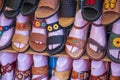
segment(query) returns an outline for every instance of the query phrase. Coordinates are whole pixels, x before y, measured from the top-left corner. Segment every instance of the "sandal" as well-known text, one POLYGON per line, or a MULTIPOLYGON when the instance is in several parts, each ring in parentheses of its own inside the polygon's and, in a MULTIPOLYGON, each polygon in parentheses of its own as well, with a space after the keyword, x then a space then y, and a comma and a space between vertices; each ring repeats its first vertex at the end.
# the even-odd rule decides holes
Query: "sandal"
POLYGON ((10 19, 13 18, 14 18, 18 15, 20 11, 20 7, 22 3, 22 0, 6 0, 5 7, 4 11, 3 12, 6 17, 10 19), (11 10, 8 10, 9 9, 11 10))
POLYGON ((82 14, 84 19, 88 21, 95 21, 96 20, 101 16, 102 12, 103 0, 84 0, 84 6, 82 8, 82 14))
MULTIPOLYGON (((29 36, 26 36, 18 34, 14 34, 12 41, 12 48, 17 51, 19 52, 23 52, 27 50, 29 46, 29 42, 28 44, 29 40, 29 36), (26 44, 23 48, 19 48, 14 45, 14 42, 26 44)), ((16 23, 16 30, 22 30, 20 31, 26 30, 30 30, 31 27, 30 22, 25 22, 27 23, 16 23)))
POLYGON ((31 70, 30 69, 25 71, 21 71, 17 69, 16 68, 15 75, 15 79, 20 80, 24 80, 28 77, 31 76, 31 70))
POLYGON ((48 18, 55 14, 58 10, 60 5, 59 2, 59 0, 40 0, 39 5, 38 3, 38 7, 35 12, 35 17, 40 19, 41 18, 48 18))
MULTIPOLYGON (((15 23, 14 19, 13 21, 10 25, 6 26, 2 27, 4 26, 0 26, 0 37, 5 33, 3 32, 10 30, 12 28, 14 28, 15 23)), ((6 45, 0 47, 0 51, 1 50, 5 48, 10 45, 11 41, 8 41, 8 43, 6 43, 6 45)), ((9 40, 12 40, 12 36, 11 39, 9 40)))
POLYGON ((120 80, 120 75, 119 77, 117 76, 110 75, 110 80, 120 80))
POLYGON ((45 66, 41 67, 32 67, 32 75, 43 75, 34 79, 31 80, 41 80, 47 77, 48 77, 49 70, 48 72, 48 66, 45 66))
POLYGON ((40 0, 24 0, 21 7, 21 13, 25 16, 27 16, 33 13, 34 13, 34 12, 36 9, 38 5, 39 1, 40 0))
MULTIPOLYGON (((66 45, 70 45, 70 46, 79 48, 79 50, 77 50, 77 51, 73 53, 66 48, 65 49, 66 52, 71 58, 76 59, 80 58, 84 53, 85 51, 86 41, 84 40, 72 37, 67 37, 66 45)), ((84 26, 80 27, 78 27, 74 25, 74 28, 77 29, 84 29, 82 28, 87 27, 91 24, 89 23, 85 24, 84 26)))
POLYGON ((120 50, 120 34, 117 34, 113 32, 111 32, 110 37, 108 43, 108 47, 107 54, 110 59, 115 62, 120 63, 119 54, 120 56, 120 51, 119 51, 117 56, 119 57, 117 58, 116 58, 110 54, 110 50, 120 50))
POLYGON ((59 42, 60 46, 56 47, 58 48, 52 49, 50 51, 49 47, 48 50, 47 50, 50 55, 52 55, 60 53, 64 48, 65 43, 68 32, 66 29, 61 27, 58 22, 54 22, 56 23, 48 24, 47 29, 48 34, 52 32, 58 31, 59 30, 63 30, 64 34, 65 35, 55 35, 47 38, 47 45, 56 44, 58 44, 59 42))
POLYGON ((110 24, 114 22, 118 19, 119 19, 120 15, 120 0, 104 0, 103 8, 102 19, 102 23, 103 25, 107 25, 110 24))
POLYGON ((62 27, 67 27, 71 25, 73 23, 76 11, 76 6, 77 4, 75 0, 61 0, 60 2, 61 6, 60 7, 60 11, 59 16, 60 14, 59 23, 62 27))
POLYGON ((8 63, 7 65, 3 66, 1 64, 1 71, 2 75, 6 75, 4 74, 9 73, 13 70, 14 71, 16 67, 16 61, 12 63, 8 63))
POLYGON ((69 70, 58 72, 54 70, 52 71, 52 75, 59 79, 60 80, 69 80, 70 75, 71 71, 72 70, 69 70))
POLYGON ((72 71, 72 79, 85 80, 89 80, 89 73, 87 72, 79 72, 81 73, 74 71, 72 71))
MULTIPOLYGON (((30 36, 29 44, 30 46, 34 51, 41 52, 45 51, 47 47, 46 41, 47 39, 47 34, 45 35, 46 34, 35 33, 31 33, 30 36), (37 41, 42 42, 42 44, 34 42, 37 41)), ((46 30, 46 22, 41 20, 34 20, 33 23, 33 27, 40 29, 42 29, 46 30)))
MULTIPOLYGON (((99 60, 103 59, 106 53, 106 46, 104 47, 102 46, 97 42, 93 39, 92 38, 88 38, 87 49, 87 54, 89 57, 90 58, 94 60, 99 60), (90 48, 90 44, 95 45, 97 47, 97 51, 94 51, 94 50, 90 48)), ((95 25, 97 27, 102 26, 102 24, 97 24, 93 23, 93 25, 95 25)))

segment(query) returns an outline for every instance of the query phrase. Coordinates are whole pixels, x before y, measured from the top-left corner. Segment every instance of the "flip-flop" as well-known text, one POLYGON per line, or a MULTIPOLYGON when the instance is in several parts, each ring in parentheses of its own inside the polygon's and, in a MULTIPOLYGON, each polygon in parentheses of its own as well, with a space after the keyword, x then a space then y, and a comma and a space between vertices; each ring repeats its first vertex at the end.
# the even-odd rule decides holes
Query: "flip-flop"
MULTIPOLYGON (((1 37, 4 32, 9 30, 15 26, 15 20, 13 20, 13 21, 10 25, 6 26, 2 27, 4 26, 0 26, 0 35, 1 37)), ((10 38, 11 41, 7 41, 9 42, 5 44, 7 45, 5 45, 1 47, 0 48, 1 51, 3 49, 10 45, 11 42, 12 41, 12 37, 11 36, 11 40, 10 38)))
POLYGON ((64 28, 61 27, 58 22, 53 22, 55 23, 49 24, 47 25, 47 29, 48 35, 50 32, 54 32, 59 30, 63 30, 64 34, 63 32, 63 35, 55 35, 47 38, 47 45, 61 44, 56 48, 54 49, 50 49, 48 48, 47 50, 50 55, 58 54, 59 53, 64 49, 64 44, 65 46, 66 39, 68 32, 68 30, 64 28))
MULTIPOLYGON (((70 46, 79 48, 80 49, 73 53, 72 52, 67 49, 69 48, 65 48, 65 51, 71 58, 76 59, 80 58, 84 53, 85 51, 86 41, 84 39, 80 39, 73 37, 67 37, 66 45, 70 45, 70 46)), ((84 26, 80 27, 78 27, 74 25, 74 28, 77 29, 84 29, 82 28, 87 27, 91 24, 89 23, 85 24, 84 26)))
MULTIPOLYGON (((30 36, 29 44, 30 46, 34 51, 41 52, 45 51, 47 47, 47 43, 46 42, 47 38, 47 34, 45 35, 46 34, 35 33, 31 33, 30 36), (36 43, 34 42, 37 41, 42 42, 42 44, 36 43)), ((33 23, 33 27, 40 29, 42 29, 46 30, 46 22, 42 20, 41 21, 39 20, 34 20, 33 23)))
MULTIPOLYGON (((89 58, 95 60, 99 60, 103 59, 106 53, 106 45, 105 47, 101 46, 98 42, 91 38, 88 38, 87 49, 87 54, 89 58), (97 51, 94 51, 94 50, 90 48, 90 44, 95 45, 97 47, 97 51)), ((97 24, 93 23, 93 25, 95 25, 97 27, 102 26, 102 24, 97 24)))
POLYGON ((21 5, 22 4, 22 0, 6 0, 5 7, 5 9, 3 11, 4 15, 8 18, 10 18, 8 19, 14 18, 19 14, 21 5), (6 10, 6 8, 10 9, 11 10, 6 10))
POLYGON ((84 6, 82 8, 82 14, 84 19, 88 21, 95 21, 96 20, 101 16, 102 12, 103 0, 84 0, 84 6))
POLYGON ((59 20, 59 24, 63 27, 67 27, 71 25, 73 23, 76 11, 76 9, 77 5, 76 7, 77 4, 75 0, 61 0, 60 2, 60 4, 59 17, 60 15, 59 20))
POLYGON ((0 12, 1 14, 4 8, 5 2, 5 1, 6 0, 0 0, 0 12))
POLYGON ((24 0, 21 7, 21 13, 25 16, 27 16, 33 13, 34 13, 34 12, 37 7, 40 0, 24 0))
POLYGON ((35 12, 35 17, 39 19, 42 18, 48 18, 55 14, 58 10, 60 5, 59 0, 40 0, 40 1, 37 8, 35 12))
POLYGON ((120 50, 120 34, 117 34, 113 32, 111 32, 110 35, 109 42, 108 40, 108 45, 107 54, 110 59, 115 62, 120 63, 120 58, 119 60, 120 52, 117 56, 119 57, 117 58, 116 58, 110 54, 110 50, 120 50))
POLYGON ((114 22, 118 19, 119 19, 120 15, 120 0, 104 0, 103 8, 102 19, 102 23, 103 25, 107 25, 110 24, 114 22))
MULTIPOLYGON (((27 50, 29 46, 29 36, 25 36, 20 34, 15 34, 13 35, 12 44, 12 48, 18 52, 23 52, 27 50), (23 48, 19 48, 14 45, 14 42, 26 44, 25 45, 23 48)), ((25 22, 27 23, 16 23, 16 30, 20 30, 21 31, 26 30, 30 30, 31 27, 30 22, 25 22)))

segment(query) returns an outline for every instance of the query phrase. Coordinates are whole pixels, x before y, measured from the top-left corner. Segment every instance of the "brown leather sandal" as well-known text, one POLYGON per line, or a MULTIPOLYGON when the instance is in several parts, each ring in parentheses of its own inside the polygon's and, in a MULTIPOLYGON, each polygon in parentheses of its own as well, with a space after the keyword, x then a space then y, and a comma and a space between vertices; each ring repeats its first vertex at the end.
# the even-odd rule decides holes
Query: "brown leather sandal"
MULTIPOLYGON (((30 36, 29 44, 30 46, 34 51, 41 52, 45 51, 47 47, 46 43, 47 37, 47 32, 45 36, 45 34, 35 33, 31 33, 30 36), (35 41, 42 42, 40 45, 40 43, 36 43, 35 41)), ((46 22, 43 20, 34 20, 33 23, 33 27, 40 29, 46 30, 46 22)))
POLYGON ((43 18, 47 18, 55 14, 58 10, 60 5, 59 0, 40 0, 38 7, 35 12, 35 14, 36 18, 40 18, 38 19, 43 18))
POLYGON ((91 75, 90 78, 90 80, 108 80, 108 77, 107 72, 99 76, 97 76, 91 75))
MULTIPOLYGON (((85 51, 86 41, 84 40, 72 37, 68 37, 66 43, 66 45, 68 45, 79 48, 79 50, 73 53, 70 52, 72 51, 69 51, 66 47, 65 50, 66 52, 71 58, 76 59, 80 58, 84 53, 85 51)), ((79 29, 84 29, 82 28, 87 27, 91 24, 89 23, 86 24, 82 27, 78 27, 74 26, 74 28, 79 29)))
POLYGON ((68 80, 70 76, 71 70, 61 71, 63 72, 58 72, 54 70, 52 71, 52 75, 56 77, 60 80, 68 80))
POLYGON ((43 75, 34 79, 31 80, 42 80, 44 78, 48 77, 49 69, 48 71, 48 66, 45 66, 41 67, 32 67, 32 75, 43 75))
MULTIPOLYGON (((29 46, 28 41, 29 43, 29 36, 26 36, 18 34, 14 34, 13 36, 12 43, 12 48, 17 51, 19 52, 23 52, 27 50, 29 46), (14 45, 14 42, 26 44, 25 45, 23 48, 19 48, 14 45)), ((31 28, 31 26, 29 22, 25 22, 27 23, 16 23, 16 30, 20 30, 21 31, 26 30, 30 30, 31 28)))
POLYGON ((84 71, 85 72, 79 72, 81 73, 74 71, 72 71, 72 79, 76 79, 80 80, 78 79, 83 80, 88 80, 89 78, 89 73, 84 71))
POLYGON ((1 64, 1 71, 2 75, 3 75, 12 71, 13 70, 14 71, 16 67, 16 61, 12 63, 8 63, 7 65, 3 66, 1 64))
POLYGON ((111 75, 110 76, 110 80, 120 80, 120 75, 119 77, 111 75))
MULTIPOLYGON (((100 45, 100 44, 93 39, 92 38, 88 38, 87 49, 87 54, 89 57, 90 58, 94 60, 99 60, 103 59, 106 53, 106 47, 107 45, 104 47, 100 45), (94 51, 94 50, 90 48, 90 44, 95 45, 97 47, 97 51, 94 51)), ((102 24, 97 24, 93 23, 93 26, 94 24, 97 28, 98 27, 102 26, 102 24)))
POLYGON ((21 71, 17 69, 16 68, 15 74, 15 78, 18 80, 25 80, 27 77, 31 76, 31 70, 30 69, 25 71, 21 71))

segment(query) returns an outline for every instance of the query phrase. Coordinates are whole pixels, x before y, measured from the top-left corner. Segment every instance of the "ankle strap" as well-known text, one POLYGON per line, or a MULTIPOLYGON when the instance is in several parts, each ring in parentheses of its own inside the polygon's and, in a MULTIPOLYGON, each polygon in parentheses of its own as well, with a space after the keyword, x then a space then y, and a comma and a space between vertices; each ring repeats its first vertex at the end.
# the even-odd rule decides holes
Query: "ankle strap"
POLYGON ((88 23, 87 23, 83 26, 79 27, 74 25, 74 28, 79 29, 81 29, 91 24, 89 21, 88 23))

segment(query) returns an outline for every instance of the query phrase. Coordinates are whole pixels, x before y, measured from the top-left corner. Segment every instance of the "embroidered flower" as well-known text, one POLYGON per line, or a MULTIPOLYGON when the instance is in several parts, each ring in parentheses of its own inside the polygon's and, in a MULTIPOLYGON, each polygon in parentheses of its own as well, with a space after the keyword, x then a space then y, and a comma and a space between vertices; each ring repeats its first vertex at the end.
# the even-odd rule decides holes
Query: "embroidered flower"
POLYGON ((39 21, 36 21, 35 24, 36 27, 40 27, 40 25, 41 25, 39 21))
POLYGON ((116 5, 117 0, 105 0, 105 9, 110 9, 108 8, 114 9, 116 5))
POLYGON ((118 48, 120 47, 120 38, 114 38, 113 41, 113 45, 118 48))

